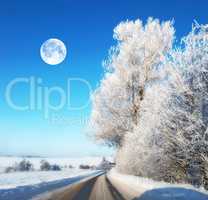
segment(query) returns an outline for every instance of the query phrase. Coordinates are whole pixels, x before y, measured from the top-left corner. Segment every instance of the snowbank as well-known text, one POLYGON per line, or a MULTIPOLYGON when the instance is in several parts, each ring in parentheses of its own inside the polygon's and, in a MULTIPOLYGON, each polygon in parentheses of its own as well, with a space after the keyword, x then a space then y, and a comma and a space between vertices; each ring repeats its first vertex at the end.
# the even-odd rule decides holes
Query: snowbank
POLYGON ((126 175, 118 173, 115 169, 112 169, 108 174, 107 176, 110 181, 122 195, 124 198, 129 199, 133 199, 137 198, 142 200, 145 199, 151 199, 152 196, 154 200, 160 199, 158 200, 169 199, 175 199, 175 198, 179 200, 186 199, 207 200, 208 198, 208 191, 202 188, 198 189, 190 185, 186 184, 172 184, 163 182, 159 182, 151 180, 146 178, 138 177, 130 175, 126 175))

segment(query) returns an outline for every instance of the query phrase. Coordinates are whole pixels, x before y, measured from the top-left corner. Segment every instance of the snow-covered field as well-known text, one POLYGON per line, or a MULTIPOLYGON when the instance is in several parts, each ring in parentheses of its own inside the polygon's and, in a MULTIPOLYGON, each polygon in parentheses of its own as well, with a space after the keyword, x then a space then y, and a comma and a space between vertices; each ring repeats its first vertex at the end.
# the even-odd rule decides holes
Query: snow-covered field
POLYGON ((48 182, 60 180, 77 176, 83 176, 95 172, 91 170, 85 170, 73 169, 69 169, 71 170, 55 171, 44 171, 22 172, 4 173, 0 174, 0 189, 8 189, 15 188, 21 186, 34 185, 42 183, 46 183, 48 182))
MULTIPOLYGON (((35 170, 39 170, 40 168, 40 162, 41 160, 45 160, 49 162, 51 164, 57 164, 63 167, 71 165, 76 168, 78 168, 81 164, 93 166, 93 165, 97 165, 101 162, 102 158, 100 157, 89 157, 71 158, 57 158, 47 157, 32 157, 30 158, 25 158, 25 159, 30 161, 33 165, 35 170)), ((6 157, 0 156, 0 173, 3 173, 6 167, 11 166, 12 166, 16 163, 18 163, 24 159, 23 157, 6 157)))
POLYGON ((34 171, 26 172, 16 172, 6 173, 4 172, 6 168, 10 166, 14 166, 15 163, 18 163, 24 159, 21 157, 0 157, 0 189, 8 189, 15 188, 20 186, 33 185, 43 183, 65 179, 77 176, 81 176, 89 174, 95 172, 91 170, 85 170, 79 169, 79 165, 83 164, 84 165, 96 166, 97 165, 101 162, 102 158, 100 157, 94 157, 72 158, 25 158, 25 159, 30 161, 33 165, 34 167, 34 171), (51 164, 57 164, 62 167, 62 171, 40 171, 40 161, 42 160, 46 160, 51 164), (68 166, 71 165, 75 168, 69 170, 68 166))

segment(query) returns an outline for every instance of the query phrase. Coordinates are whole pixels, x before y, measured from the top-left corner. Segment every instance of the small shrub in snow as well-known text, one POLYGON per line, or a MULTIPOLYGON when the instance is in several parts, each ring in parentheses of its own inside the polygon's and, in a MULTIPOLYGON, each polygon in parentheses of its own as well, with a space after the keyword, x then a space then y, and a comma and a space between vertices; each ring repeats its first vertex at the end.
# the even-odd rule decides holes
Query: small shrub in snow
POLYGON ((73 169, 74 167, 71 165, 68 166, 69 169, 73 169))
POLYGON ((17 168, 14 170, 19 171, 32 171, 33 169, 33 164, 31 162, 24 159, 25 160, 23 160, 19 163, 17 164, 15 168, 17 168))
POLYGON ((3 172, 8 173, 15 172, 16 171, 14 167, 6 167, 5 171, 3 172))
POLYGON ((44 160, 41 161, 40 170, 43 171, 51 171, 49 170, 54 171, 60 171, 61 169, 61 167, 59 165, 55 164, 51 165, 48 161, 44 160))
POLYGON ((49 171, 51 168, 51 166, 49 162, 45 160, 42 160, 40 163, 40 170, 43 171, 49 171))
POLYGON ((16 163, 15 162, 14 166, 10 166, 5 169, 5 173, 7 173, 19 171, 21 172, 26 171, 30 171, 34 170, 33 165, 31 162, 24 159, 25 160, 20 161, 22 162, 16 163))
POLYGON ((55 164, 53 165, 51 165, 50 170, 55 171, 61 171, 61 167, 59 165, 55 164))
POLYGON ((101 170, 106 170, 106 171, 111 169, 112 167, 112 163, 107 160, 106 159, 104 156, 101 162, 96 168, 96 169, 101 170))
POLYGON ((89 169, 92 168, 88 165, 80 165, 79 168, 82 169, 89 169))

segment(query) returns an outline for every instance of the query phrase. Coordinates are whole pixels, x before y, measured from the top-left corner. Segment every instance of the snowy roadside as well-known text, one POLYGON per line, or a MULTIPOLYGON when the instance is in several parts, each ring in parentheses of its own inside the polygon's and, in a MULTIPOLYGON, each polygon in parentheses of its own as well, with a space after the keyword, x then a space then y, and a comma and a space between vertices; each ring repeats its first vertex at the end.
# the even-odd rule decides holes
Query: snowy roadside
POLYGON ((126 175, 118 173, 115 169, 113 169, 108 173, 107 177, 120 193, 127 199, 132 199, 136 198, 141 197, 141 199, 147 199, 152 197, 154 200, 173 199, 183 200, 187 199, 192 200, 192 199, 197 200, 207 200, 208 198, 208 191, 202 188, 198 189, 190 185, 186 184, 172 184, 163 182, 159 182, 151 180, 146 178, 138 177, 130 175, 126 175))
MULTIPOLYGON (((22 182, 14 176, 14 178, 12 178, 17 180, 12 183, 14 184, 8 184, 7 187, 9 188, 0 189, 0 200, 12 200, 16 199, 27 200, 32 199, 37 196, 43 194, 47 192, 50 192, 70 185, 88 177, 94 176, 99 174, 102 172, 98 171, 90 171, 86 170, 85 172, 73 173, 73 174, 65 172, 67 174, 63 175, 61 180, 61 176, 57 176, 62 172, 56 172, 53 177, 51 172, 50 172, 41 177, 44 178, 44 181, 38 178, 40 174, 36 172, 26 173, 25 174, 25 179, 23 178, 24 181, 22 182), (30 185, 28 185, 29 181, 30 179, 30 185), (27 182, 27 185, 23 185, 26 184, 27 182), (63 178, 66 177, 68 178, 63 178)), ((24 177, 24 175, 20 173, 19 177, 24 177)))

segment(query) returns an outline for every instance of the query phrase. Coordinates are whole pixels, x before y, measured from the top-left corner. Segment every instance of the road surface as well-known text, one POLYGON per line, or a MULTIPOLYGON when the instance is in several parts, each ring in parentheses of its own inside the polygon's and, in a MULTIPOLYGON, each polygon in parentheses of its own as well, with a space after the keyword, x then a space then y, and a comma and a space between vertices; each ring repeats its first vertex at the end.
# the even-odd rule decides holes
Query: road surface
POLYGON ((109 179, 106 174, 101 174, 93 176, 84 179, 79 182, 51 192, 40 195, 31 200, 208 200, 208 195, 194 190, 190 189, 175 187, 166 187, 144 190, 144 188, 140 187, 135 188, 128 184, 124 184, 126 181, 119 181, 111 178, 109 179))
POLYGON ((83 181, 64 188, 57 190, 53 192, 44 194, 39 196, 35 198, 32 199, 35 200, 125 200, 119 192, 112 186, 110 182, 107 178, 105 174, 103 175, 97 176, 93 178, 89 178, 84 180, 83 181))

